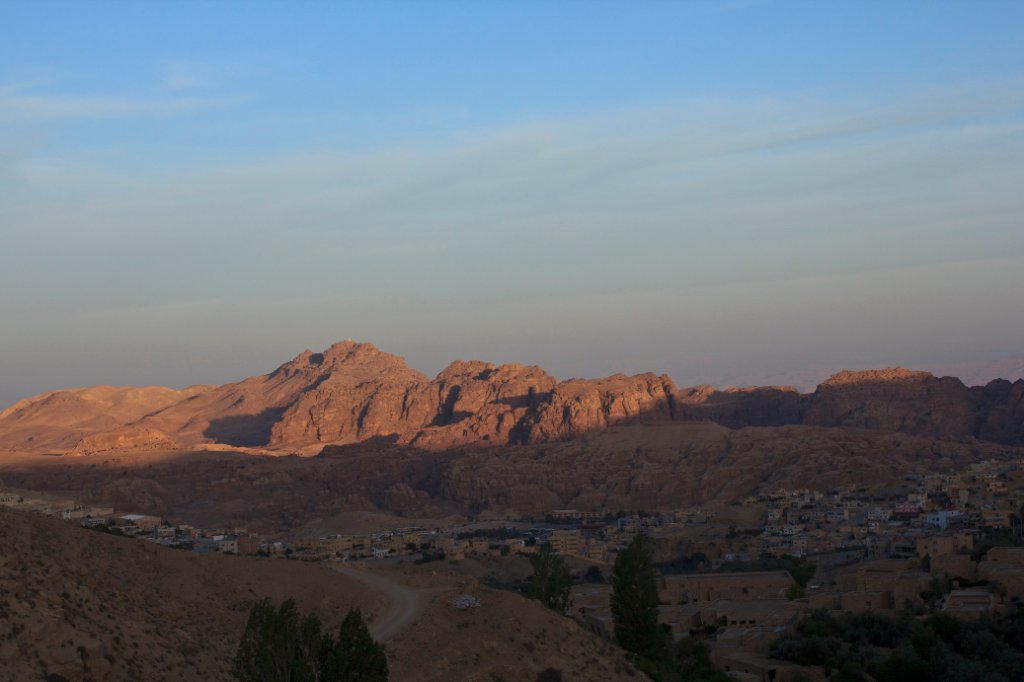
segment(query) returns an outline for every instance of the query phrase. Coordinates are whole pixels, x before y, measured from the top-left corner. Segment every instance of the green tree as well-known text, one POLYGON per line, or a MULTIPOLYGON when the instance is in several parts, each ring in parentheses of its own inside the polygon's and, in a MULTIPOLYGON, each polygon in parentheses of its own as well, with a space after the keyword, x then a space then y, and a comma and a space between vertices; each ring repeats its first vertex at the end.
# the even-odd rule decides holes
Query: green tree
POLYGON ((616 641, 626 650, 642 656, 657 658, 661 656, 664 645, 664 635, 657 623, 659 602, 658 597, 657 577, 651 552, 643 535, 637 535, 627 548, 618 555, 613 570, 611 608, 614 620, 616 641))
POLYGON ((240 682, 387 682, 388 672, 386 657, 382 646, 374 642, 358 609, 351 609, 341 624, 338 640, 323 632, 321 621, 314 615, 301 618, 293 599, 287 600, 276 610, 268 599, 264 599, 253 606, 234 661, 233 673, 240 682))
POLYGON ((388 678, 388 665, 383 647, 372 639, 361 613, 359 609, 350 609, 340 627, 339 638, 326 659, 322 680, 344 682, 385 682, 388 678))
MULTIPOLYGON (((696 638, 688 637, 681 640, 670 649, 670 661, 678 675, 679 679, 689 682, 731 682, 733 678, 715 667, 710 658, 710 649, 706 643, 696 638)), ((670 679, 667 675, 662 677, 670 679)))
POLYGON ((605 583, 605 578, 599 566, 594 565, 589 567, 584 576, 585 581, 591 583, 605 583))
POLYGON ((302 619, 293 599, 287 599, 276 610, 268 599, 264 599, 253 606, 234 661, 234 675, 241 682, 315 682, 319 680, 319 664, 325 640, 319 619, 312 615, 302 619))
POLYGON ((571 582, 569 570, 563 558, 551 549, 550 545, 544 545, 539 552, 530 556, 530 561, 534 572, 531 584, 528 592, 528 596, 539 600, 549 608, 560 613, 564 613, 569 604, 571 582))

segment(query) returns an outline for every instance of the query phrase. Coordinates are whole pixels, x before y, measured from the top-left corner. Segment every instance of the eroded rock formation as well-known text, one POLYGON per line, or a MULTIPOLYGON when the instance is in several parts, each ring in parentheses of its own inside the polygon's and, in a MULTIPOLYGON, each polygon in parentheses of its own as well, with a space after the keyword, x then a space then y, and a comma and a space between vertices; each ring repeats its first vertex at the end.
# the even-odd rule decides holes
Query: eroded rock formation
POLYGON ((839 426, 911 433, 916 435, 966 437, 975 435, 976 416, 970 391, 958 379, 951 377, 938 378, 928 373, 896 368, 890 369, 838 373, 819 386, 812 397, 804 420, 806 424, 818 426, 839 426))

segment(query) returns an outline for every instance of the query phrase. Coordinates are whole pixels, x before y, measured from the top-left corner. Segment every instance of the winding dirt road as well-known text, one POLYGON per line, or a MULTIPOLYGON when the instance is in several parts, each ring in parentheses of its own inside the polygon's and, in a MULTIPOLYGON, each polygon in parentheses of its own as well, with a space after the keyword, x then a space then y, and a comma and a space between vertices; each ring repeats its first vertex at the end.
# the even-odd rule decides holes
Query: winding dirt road
POLYGON ((414 624, 427 608, 433 595, 453 589, 448 587, 416 588, 403 585, 383 575, 369 571, 342 567, 331 567, 336 571, 362 583, 376 592, 383 593, 387 599, 388 604, 384 611, 369 624, 370 631, 375 640, 382 642, 389 640, 414 624))

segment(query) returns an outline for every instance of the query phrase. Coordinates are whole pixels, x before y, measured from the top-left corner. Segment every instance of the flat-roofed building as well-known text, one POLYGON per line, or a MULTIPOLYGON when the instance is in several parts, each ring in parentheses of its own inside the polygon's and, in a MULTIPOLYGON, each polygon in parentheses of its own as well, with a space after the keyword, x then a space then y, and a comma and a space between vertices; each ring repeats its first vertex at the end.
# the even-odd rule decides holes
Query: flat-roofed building
POLYGON ((990 591, 979 589, 953 590, 947 597, 942 608, 943 612, 960 618, 977 618, 990 614, 994 611, 996 603, 995 597, 990 591))
POLYGON ((957 533, 955 534, 917 538, 916 543, 916 553, 918 557, 929 556, 933 558, 945 555, 973 549, 974 543, 972 535, 967 533, 957 533))
POLYGON ((804 667, 769 658, 762 655, 750 654, 734 649, 720 649, 716 647, 711 654, 711 661, 733 679, 744 682, 794 682, 798 680, 806 680, 815 682, 826 679, 821 668, 804 667))
POLYGON ((116 518, 115 521, 116 525, 125 526, 134 526, 142 530, 150 530, 160 525, 160 518, 153 516, 137 514, 127 514, 116 518))
POLYGON ((673 604, 696 602, 707 602, 725 599, 744 601, 757 599, 785 597, 788 590, 796 584, 787 571, 767 571, 762 572, 709 573, 701 574, 676 574, 664 576, 664 585, 660 592, 660 597, 663 602, 673 604))
POLYGON ((578 530, 557 530, 551 535, 550 542, 552 549, 562 554, 581 555, 583 548, 583 540, 578 530))
POLYGON ((785 599, 759 599, 751 601, 720 600, 700 607, 701 621, 707 623, 718 623, 728 627, 750 628, 757 627, 785 628, 794 623, 806 608, 806 604, 795 603, 785 599))

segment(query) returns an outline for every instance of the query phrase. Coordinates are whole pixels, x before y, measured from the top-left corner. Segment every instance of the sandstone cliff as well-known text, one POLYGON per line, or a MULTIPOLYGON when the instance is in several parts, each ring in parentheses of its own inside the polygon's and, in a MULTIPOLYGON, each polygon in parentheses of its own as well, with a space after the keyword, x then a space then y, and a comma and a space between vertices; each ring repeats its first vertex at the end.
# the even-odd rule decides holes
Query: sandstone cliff
POLYGON ((370 344, 344 342, 333 346, 318 358, 318 379, 291 403, 272 427, 268 441, 272 445, 301 445, 320 442, 348 443, 398 433, 405 421, 418 417, 416 408, 407 409, 410 394, 429 383, 427 377, 407 367, 404 359, 380 351, 370 344))
POLYGON ((175 441, 162 432, 152 429, 133 427, 120 427, 111 430, 85 435, 67 454, 74 456, 84 456, 109 451, 175 449, 179 446, 175 441))
POLYGON ((558 384, 552 392, 549 401, 536 411, 536 417, 528 428, 527 441, 540 442, 570 439, 591 431, 600 430, 612 425, 640 421, 665 421, 674 418, 675 388, 669 377, 649 373, 630 377, 620 374, 604 379, 594 380, 574 379, 558 384))
POLYGON ((710 386, 699 386, 680 390, 676 398, 676 417, 681 420, 710 421, 732 428, 741 428, 747 426, 777 426, 802 423, 808 399, 793 387, 774 387, 731 388, 724 390, 717 390, 710 386))
POLYGON ((441 449, 454 446, 481 443, 503 444, 521 441, 525 438, 524 425, 532 419, 540 407, 548 402, 557 382, 539 367, 509 364, 500 366, 477 361, 453 363, 416 396, 418 403, 433 406, 433 416, 429 422, 418 426, 413 435, 406 434, 402 440, 427 449, 441 449))
POLYGON ((1019 379, 1013 383, 1000 379, 991 382, 983 387, 974 387, 970 389, 977 405, 978 423, 977 437, 1001 443, 1024 443, 1024 380, 1019 379))
POLYGON ((938 378, 928 373, 894 368, 855 372, 845 371, 838 373, 819 386, 811 398, 804 420, 807 425, 862 428, 932 436, 966 437, 975 435, 977 418, 970 392, 958 379, 950 377, 938 378))

